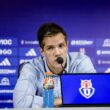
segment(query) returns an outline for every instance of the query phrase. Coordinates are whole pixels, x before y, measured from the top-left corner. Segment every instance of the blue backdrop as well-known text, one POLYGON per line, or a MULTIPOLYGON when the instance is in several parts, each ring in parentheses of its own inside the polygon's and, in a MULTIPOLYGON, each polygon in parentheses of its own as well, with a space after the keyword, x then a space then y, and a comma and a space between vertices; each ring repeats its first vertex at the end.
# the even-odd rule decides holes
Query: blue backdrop
POLYGON ((40 25, 46 22, 53 22, 57 23, 63 27, 67 33, 69 42, 69 51, 79 51, 89 55, 98 73, 99 72, 105 72, 109 67, 110 69, 110 35, 110 4, 109 0, 54 0, 56 1, 50 0, 0 0, 0 108, 4 108, 7 107, 11 108, 13 107, 12 100, 12 95, 14 86, 15 86, 18 75, 18 68, 19 64, 25 61, 28 61, 34 57, 40 55, 38 44, 37 37, 36 38, 37 31, 40 25))

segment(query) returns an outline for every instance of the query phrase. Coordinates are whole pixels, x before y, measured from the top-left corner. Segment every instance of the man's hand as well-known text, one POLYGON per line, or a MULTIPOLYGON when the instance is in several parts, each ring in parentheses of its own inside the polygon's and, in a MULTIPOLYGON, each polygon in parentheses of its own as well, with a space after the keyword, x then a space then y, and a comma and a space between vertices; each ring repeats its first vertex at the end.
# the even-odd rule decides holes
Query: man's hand
POLYGON ((62 104, 62 98, 55 98, 54 105, 56 107, 60 107, 62 104))

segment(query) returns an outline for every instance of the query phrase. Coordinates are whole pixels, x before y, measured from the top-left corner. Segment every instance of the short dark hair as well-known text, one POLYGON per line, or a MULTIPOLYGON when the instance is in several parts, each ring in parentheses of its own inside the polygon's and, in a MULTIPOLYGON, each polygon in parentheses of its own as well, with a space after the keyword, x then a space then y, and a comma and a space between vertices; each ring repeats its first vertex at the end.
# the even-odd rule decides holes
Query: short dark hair
POLYGON ((62 33, 65 37, 65 41, 67 41, 67 37, 66 33, 62 27, 54 23, 46 23, 42 25, 41 26, 38 30, 38 35, 37 35, 40 47, 43 48, 44 47, 43 40, 45 37, 51 37, 59 33, 62 33))

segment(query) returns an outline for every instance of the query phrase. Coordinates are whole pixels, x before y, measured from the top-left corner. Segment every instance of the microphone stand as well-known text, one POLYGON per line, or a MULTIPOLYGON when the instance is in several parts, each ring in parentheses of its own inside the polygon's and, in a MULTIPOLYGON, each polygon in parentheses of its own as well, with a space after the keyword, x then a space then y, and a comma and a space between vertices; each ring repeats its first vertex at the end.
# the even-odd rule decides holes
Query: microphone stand
POLYGON ((61 65, 63 69, 64 73, 68 73, 67 72, 62 64, 61 65))
POLYGON ((63 59, 62 57, 58 57, 57 59, 57 63, 60 64, 61 64, 62 67, 64 72, 67 73, 67 71, 66 71, 64 66, 63 65, 64 60, 63 59))

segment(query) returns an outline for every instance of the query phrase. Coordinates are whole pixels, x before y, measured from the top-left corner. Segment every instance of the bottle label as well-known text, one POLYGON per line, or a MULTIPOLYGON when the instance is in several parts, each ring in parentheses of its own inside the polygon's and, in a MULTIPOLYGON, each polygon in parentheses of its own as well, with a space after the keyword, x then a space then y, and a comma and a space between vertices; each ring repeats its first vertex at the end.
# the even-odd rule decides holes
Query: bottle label
POLYGON ((44 79, 44 83, 43 87, 46 89, 53 89, 54 87, 54 79, 50 77, 48 77, 44 79))

